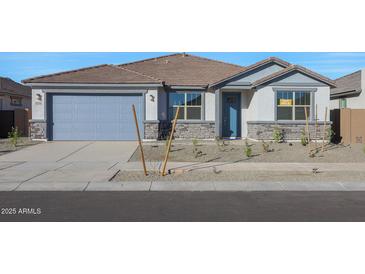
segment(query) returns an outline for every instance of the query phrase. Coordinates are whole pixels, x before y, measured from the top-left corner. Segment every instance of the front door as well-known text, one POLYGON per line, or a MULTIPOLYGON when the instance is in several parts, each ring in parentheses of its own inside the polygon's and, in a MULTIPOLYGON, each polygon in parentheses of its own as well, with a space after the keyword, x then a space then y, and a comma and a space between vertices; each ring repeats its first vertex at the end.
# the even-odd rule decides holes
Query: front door
POLYGON ((240 124, 240 103, 241 93, 222 93, 222 116, 223 114, 222 121, 223 121, 222 126, 222 133, 223 137, 241 137, 240 124))

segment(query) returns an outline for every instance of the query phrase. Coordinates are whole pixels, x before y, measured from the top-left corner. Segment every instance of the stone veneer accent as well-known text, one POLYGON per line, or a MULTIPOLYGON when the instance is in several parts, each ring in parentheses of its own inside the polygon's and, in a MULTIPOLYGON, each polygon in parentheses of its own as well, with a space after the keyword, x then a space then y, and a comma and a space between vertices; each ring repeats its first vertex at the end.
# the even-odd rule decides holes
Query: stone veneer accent
POLYGON ((201 139, 214 139, 215 137, 215 121, 188 122, 178 121, 177 125, 176 126, 176 131, 174 135, 175 138, 180 139, 190 139, 194 138, 201 139))
POLYGON ((159 121, 145 121, 144 124, 144 139, 150 139, 155 140, 159 138, 159 121))
MULTIPOLYGON (((178 121, 176 125, 176 129, 174 134, 174 138, 179 139, 190 139, 194 138, 201 139, 215 139, 215 121, 192 121, 186 122, 182 121, 178 121)), ((171 129, 172 125, 169 121, 144 121, 144 135, 145 139, 156 139, 161 140, 166 139, 171 129)))
MULTIPOLYGON (((304 121, 275 122, 250 121, 247 121, 248 133, 248 138, 259 140, 273 140, 273 133, 275 128, 279 128, 283 133, 284 140, 300 140, 302 135, 302 131, 305 130, 306 125, 304 121)), ((317 133, 317 139, 323 139, 323 126, 324 122, 318 122, 317 133)), ((309 128, 311 139, 314 139, 315 133, 315 122, 309 122, 309 128)), ((327 122, 327 129, 331 127, 331 122, 327 122)))
POLYGON ((45 120, 31 120, 29 121, 30 125, 30 135, 31 139, 47 139, 47 124, 45 120))

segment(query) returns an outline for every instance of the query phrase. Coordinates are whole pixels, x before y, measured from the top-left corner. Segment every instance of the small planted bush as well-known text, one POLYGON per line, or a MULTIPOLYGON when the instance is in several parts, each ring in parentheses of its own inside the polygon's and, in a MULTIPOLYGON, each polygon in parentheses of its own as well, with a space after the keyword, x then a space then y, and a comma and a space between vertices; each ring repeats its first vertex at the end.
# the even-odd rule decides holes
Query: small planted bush
POLYGON ((275 127, 273 133, 273 138, 276 143, 282 143, 284 140, 283 132, 282 131, 279 127, 275 127))
POLYGON ((309 141, 308 143, 308 139, 306 135, 304 130, 302 130, 301 133, 301 144, 304 146, 308 145, 309 141))
POLYGON ((252 149, 248 143, 247 137, 245 140, 244 151, 245 156, 249 158, 252 156, 252 149))
POLYGON ((326 134, 326 138, 329 143, 331 143, 335 134, 334 130, 330 127, 328 129, 327 127, 326 134))
POLYGON ((224 149, 225 144, 226 145, 224 141, 225 140, 221 138, 217 136, 216 135, 215 140, 216 144, 218 148, 218 150, 222 152, 222 151, 226 151, 224 149))
POLYGON ((20 134, 17 127, 12 127, 12 128, 11 132, 8 133, 8 137, 10 140, 10 141, 14 148, 17 146, 20 135, 20 134))
POLYGON ((201 154, 203 154, 201 150, 198 149, 198 141, 195 137, 193 140, 192 138, 193 150, 193 154, 195 158, 197 158, 201 156, 203 155, 201 154))
POLYGON ((262 149, 264 153, 267 153, 271 151, 270 148, 270 144, 266 142, 263 140, 262 141, 262 149))

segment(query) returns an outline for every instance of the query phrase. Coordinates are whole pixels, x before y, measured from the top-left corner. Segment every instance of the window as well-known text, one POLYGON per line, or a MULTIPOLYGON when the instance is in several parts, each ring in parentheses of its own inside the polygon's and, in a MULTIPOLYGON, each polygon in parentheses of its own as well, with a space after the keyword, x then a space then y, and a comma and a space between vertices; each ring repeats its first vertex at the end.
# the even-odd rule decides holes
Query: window
POLYGON ((340 98, 339 103, 339 107, 340 109, 345 108, 347 108, 347 99, 345 98, 340 98))
POLYGON ((307 113, 309 120, 311 116, 311 92, 301 91, 278 91, 276 96, 277 100, 276 104, 277 106, 277 120, 305 120, 305 108, 307 111, 307 113))
POLYGON ((18 97, 10 97, 11 101, 10 104, 13 106, 21 106, 22 104, 22 98, 18 97))
POLYGON ((202 97, 201 93, 196 93, 188 92, 186 93, 169 93, 169 115, 170 119, 174 119, 177 109, 177 107, 180 106, 180 109, 178 119, 181 120, 202 120, 202 97))

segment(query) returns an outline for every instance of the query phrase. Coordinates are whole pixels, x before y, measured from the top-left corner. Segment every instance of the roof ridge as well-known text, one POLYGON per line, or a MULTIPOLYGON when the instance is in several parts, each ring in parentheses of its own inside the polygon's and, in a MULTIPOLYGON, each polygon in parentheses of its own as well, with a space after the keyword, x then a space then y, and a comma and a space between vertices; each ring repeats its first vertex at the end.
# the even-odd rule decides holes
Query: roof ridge
POLYGON ((245 69, 245 67, 237 64, 234 64, 232 63, 219 60, 216 60, 205 57, 200 56, 191 54, 183 53, 180 54, 182 55, 189 56, 197 58, 204 60, 209 61, 220 63, 233 66, 240 68, 245 69))
POLYGON ((355 71, 351 73, 340 77, 334 80, 335 81, 336 81, 343 78, 347 77, 356 73, 360 73, 359 72, 361 73, 362 69, 355 71))
POLYGON ((149 75, 147 75, 143 73, 129 69, 122 67, 121 67, 118 65, 114 65, 112 66, 118 69, 125 70, 130 72, 135 73, 142 76, 149 78, 153 80, 163 82, 162 80, 149 75))
POLYGON ((92 69, 105 66, 111 66, 107 64, 102 64, 100 65, 99 65, 88 67, 71 70, 55 73, 43 75, 35 77, 25 79, 20 82, 25 83, 27 83, 26 82, 38 79, 41 79, 47 77, 61 75, 76 72, 92 69))
POLYGON ((149 58, 141 60, 139 60, 131 62, 120 64, 115 66, 124 66, 132 64, 140 63, 148 61, 153 60, 159 59, 171 56, 174 56, 182 54, 183 53, 172 53, 174 54, 169 54, 156 57, 149 58))

